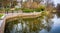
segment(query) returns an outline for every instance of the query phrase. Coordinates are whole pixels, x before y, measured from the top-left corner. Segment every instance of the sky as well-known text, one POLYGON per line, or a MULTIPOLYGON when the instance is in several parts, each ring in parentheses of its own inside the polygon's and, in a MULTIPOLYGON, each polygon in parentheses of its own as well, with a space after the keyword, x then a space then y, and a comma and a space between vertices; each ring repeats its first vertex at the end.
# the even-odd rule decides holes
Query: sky
POLYGON ((60 2, 60 0, 53 0, 53 1, 55 5, 56 7, 58 2, 59 4, 60 2))

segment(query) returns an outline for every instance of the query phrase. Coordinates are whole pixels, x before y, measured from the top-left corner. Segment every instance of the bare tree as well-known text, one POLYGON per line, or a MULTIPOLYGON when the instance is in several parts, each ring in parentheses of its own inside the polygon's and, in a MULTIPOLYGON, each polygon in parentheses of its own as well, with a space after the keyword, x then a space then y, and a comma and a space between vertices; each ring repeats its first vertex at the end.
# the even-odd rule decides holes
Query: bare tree
POLYGON ((46 0, 45 5, 46 3, 46 10, 49 11, 53 11, 54 5, 53 1, 51 0, 46 0))
POLYGON ((24 9, 25 7, 28 8, 37 8, 41 1, 42 2, 44 0, 29 0, 23 3, 23 5, 24 9))

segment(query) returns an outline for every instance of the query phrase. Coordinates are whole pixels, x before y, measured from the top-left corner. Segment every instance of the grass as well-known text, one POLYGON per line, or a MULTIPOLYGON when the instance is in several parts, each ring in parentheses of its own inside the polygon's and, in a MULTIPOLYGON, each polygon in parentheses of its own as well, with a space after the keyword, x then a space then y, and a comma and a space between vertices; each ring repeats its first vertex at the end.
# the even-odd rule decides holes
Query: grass
POLYGON ((4 14, 0 14, 0 19, 1 19, 4 14))
POLYGON ((33 12, 35 10, 26 8, 21 10, 26 13, 33 12))

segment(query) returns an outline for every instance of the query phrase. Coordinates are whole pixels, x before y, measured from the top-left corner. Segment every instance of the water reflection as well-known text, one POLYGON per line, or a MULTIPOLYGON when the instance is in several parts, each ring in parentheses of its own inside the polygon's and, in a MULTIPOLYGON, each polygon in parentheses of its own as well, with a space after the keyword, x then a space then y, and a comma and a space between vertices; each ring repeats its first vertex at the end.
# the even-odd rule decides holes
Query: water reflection
POLYGON ((54 21, 54 23, 53 27, 50 32, 53 33, 60 33, 60 25, 59 27, 60 23, 60 19, 56 14, 55 16, 52 20, 54 21))
POLYGON ((60 33, 60 17, 59 13, 60 15, 59 11, 58 13, 54 14, 54 18, 50 19, 53 21, 54 21, 54 23, 50 31, 49 32, 45 30, 44 29, 39 32, 42 33, 60 33))
POLYGON ((60 12, 58 12, 56 13, 58 18, 60 18, 60 12))
POLYGON ((48 20, 48 17, 43 16, 45 17, 39 16, 41 17, 33 18, 21 19, 13 21, 10 21, 6 23, 5 29, 5 33, 40 33, 40 31, 42 31, 44 29, 49 32, 51 30, 53 23, 51 19, 49 18, 48 20))
POLYGON ((44 17, 41 16, 36 18, 26 19, 22 19, 20 18, 19 20, 11 21, 7 22, 5 27, 5 31, 3 32, 8 33, 60 33, 60 13, 55 13, 57 14, 52 14, 51 16, 43 16, 44 17), (51 17, 53 15, 53 18, 51 17))

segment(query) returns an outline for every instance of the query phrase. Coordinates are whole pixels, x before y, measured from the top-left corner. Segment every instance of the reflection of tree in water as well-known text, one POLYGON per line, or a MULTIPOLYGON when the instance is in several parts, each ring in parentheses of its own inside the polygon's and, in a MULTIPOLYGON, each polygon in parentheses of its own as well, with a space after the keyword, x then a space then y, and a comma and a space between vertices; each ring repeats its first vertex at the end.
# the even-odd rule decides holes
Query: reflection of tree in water
POLYGON ((50 31, 52 23, 52 22, 49 17, 39 16, 41 17, 33 18, 21 19, 13 21, 8 21, 10 22, 6 23, 5 29, 5 33, 40 33, 38 32, 42 30, 43 29, 47 29, 45 30, 50 31), (18 22, 19 22, 19 23, 18 24, 18 22))
POLYGON ((60 12, 57 12, 56 14, 59 19, 60 17, 60 12))
POLYGON ((50 31, 53 23, 54 22, 50 20, 52 19, 46 19, 47 23, 47 24, 46 28, 48 32, 50 31))

